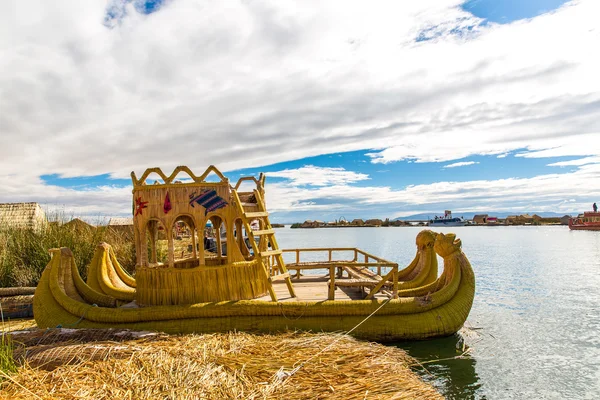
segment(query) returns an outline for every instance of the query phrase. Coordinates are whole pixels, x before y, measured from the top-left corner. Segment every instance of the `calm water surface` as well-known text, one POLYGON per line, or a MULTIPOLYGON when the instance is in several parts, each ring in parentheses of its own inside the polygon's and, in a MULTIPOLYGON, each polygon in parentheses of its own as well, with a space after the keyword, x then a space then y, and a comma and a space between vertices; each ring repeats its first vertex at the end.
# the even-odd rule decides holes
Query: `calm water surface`
MULTIPOLYGON (((600 399, 600 232, 571 231, 566 227, 463 227, 449 228, 443 232, 454 231, 463 243, 463 249, 475 271, 477 288, 474 302, 464 335, 422 342, 397 343, 424 364, 418 372, 450 399, 600 399), (458 358, 465 348, 469 350, 465 356, 458 358)), ((421 228, 380 228, 276 229, 280 248, 317 247, 357 247, 405 266, 413 259, 416 251, 414 240, 421 228)))

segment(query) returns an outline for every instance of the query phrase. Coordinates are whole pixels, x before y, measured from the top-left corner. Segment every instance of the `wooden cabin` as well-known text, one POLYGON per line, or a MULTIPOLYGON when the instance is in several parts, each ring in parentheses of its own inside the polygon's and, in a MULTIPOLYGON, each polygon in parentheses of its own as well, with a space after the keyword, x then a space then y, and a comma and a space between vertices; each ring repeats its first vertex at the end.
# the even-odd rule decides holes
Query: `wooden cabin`
POLYGON ((29 202, 27 203, 0 203, 0 229, 6 228, 19 229, 39 229, 45 227, 48 222, 45 213, 37 202, 29 202))
POLYGON ((482 224, 486 224, 487 222, 488 214, 481 214, 479 215, 474 215, 473 220, 474 223, 479 225, 482 224))

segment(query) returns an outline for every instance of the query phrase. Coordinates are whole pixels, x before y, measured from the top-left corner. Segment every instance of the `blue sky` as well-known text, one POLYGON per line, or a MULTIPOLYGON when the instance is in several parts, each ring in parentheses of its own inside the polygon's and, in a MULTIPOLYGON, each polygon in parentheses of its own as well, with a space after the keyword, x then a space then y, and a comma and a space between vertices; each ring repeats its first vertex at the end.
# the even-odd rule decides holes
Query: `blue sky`
POLYGON ((600 62, 592 50, 600 35, 592 16, 600 8, 593 0, 569 2, 553 0, 510 1, 472 0, 465 2, 451 0, 406 4, 391 1, 348 3, 342 10, 336 2, 212 2, 181 0, 117 1, 93 5, 64 0, 52 4, 14 1, 0 20, 1 37, 15 37, 16 41, 0 41, 0 52, 6 61, 0 68, 0 105, 4 111, 0 117, 0 182, 5 187, 0 202, 35 201, 88 219, 130 214, 130 172, 156 166, 168 171, 178 165, 188 165, 199 174, 212 163, 234 180, 243 175, 267 174, 267 200, 275 221, 289 222, 316 219, 396 217, 420 213, 495 211, 575 213, 600 200, 600 86, 596 77, 600 62))

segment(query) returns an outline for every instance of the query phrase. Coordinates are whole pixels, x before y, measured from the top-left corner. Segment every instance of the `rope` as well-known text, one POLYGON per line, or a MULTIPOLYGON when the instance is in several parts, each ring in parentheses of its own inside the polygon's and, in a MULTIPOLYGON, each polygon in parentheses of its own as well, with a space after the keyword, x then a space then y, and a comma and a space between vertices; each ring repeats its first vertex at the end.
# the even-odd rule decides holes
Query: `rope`
POLYGON ((62 324, 57 325, 56 328, 56 329, 60 329, 64 327, 75 327, 83 320, 87 313, 91 308, 92 307, 98 307, 98 305, 96 304, 92 304, 92 306, 86 309, 86 310, 83 314, 79 319, 79 320, 72 324, 67 324, 63 326, 62 324))
MULTIPOLYGON (((329 349, 333 346, 344 337, 348 336, 371 317, 374 315, 393 298, 387 298, 379 307, 350 330, 340 335, 339 337, 324 348, 296 366, 292 370, 288 372, 282 367, 275 373, 271 379, 275 385, 280 384, 278 385, 283 386, 287 380, 299 371, 303 366, 307 364, 315 358, 329 349)), ((276 386, 272 386, 273 388, 276 386)))

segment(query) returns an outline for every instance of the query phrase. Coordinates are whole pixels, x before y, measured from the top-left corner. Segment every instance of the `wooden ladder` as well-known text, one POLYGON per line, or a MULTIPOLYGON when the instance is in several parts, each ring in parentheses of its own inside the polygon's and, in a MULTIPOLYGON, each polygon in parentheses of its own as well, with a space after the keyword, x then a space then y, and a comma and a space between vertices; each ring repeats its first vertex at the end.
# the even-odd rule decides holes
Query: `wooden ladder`
POLYGON ((268 213, 261 195, 258 190, 254 190, 258 211, 254 212, 246 212, 240 199, 236 189, 232 189, 233 195, 239 213, 242 217, 242 221, 255 256, 262 268, 268 281, 268 290, 272 301, 277 301, 277 297, 272 282, 284 279, 291 297, 296 297, 291 279, 284 262, 282 254, 275 237, 275 232, 270 223, 268 213), (264 246, 265 250, 261 250, 261 247, 254 238, 258 236, 264 236, 267 241, 264 246), (260 220, 259 230, 252 230, 249 223, 254 220, 260 220), (275 263, 270 271, 270 264, 268 260, 270 256, 274 257, 275 263), (271 243, 271 250, 268 250, 268 243, 271 243))

